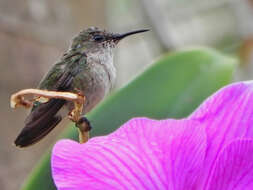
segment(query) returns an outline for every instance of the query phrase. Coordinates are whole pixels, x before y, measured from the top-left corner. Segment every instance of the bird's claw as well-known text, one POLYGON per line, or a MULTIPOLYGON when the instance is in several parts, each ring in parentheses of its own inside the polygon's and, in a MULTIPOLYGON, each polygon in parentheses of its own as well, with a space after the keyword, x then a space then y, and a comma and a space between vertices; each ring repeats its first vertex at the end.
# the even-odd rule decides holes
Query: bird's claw
POLYGON ((74 102, 74 109, 70 112, 69 112, 68 116, 70 120, 76 123, 78 122, 81 116, 83 109, 84 99, 85 99, 83 95, 79 94, 76 95, 80 98, 78 100, 74 102))

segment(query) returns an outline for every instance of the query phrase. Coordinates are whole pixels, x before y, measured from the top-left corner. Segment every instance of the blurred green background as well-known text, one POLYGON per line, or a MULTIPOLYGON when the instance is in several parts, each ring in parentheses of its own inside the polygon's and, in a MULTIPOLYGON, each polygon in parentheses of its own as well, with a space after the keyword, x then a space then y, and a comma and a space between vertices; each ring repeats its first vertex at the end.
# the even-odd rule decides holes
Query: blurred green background
POLYGON ((5 190, 18 189, 32 168, 48 147, 64 127, 58 127, 44 140, 34 146, 21 150, 11 145, 22 127, 26 113, 23 109, 11 110, 9 106, 9 95, 19 89, 35 87, 48 69, 67 49, 72 38, 81 30, 90 26, 97 26, 115 32, 123 32, 143 28, 150 28, 151 32, 133 37, 121 42, 115 52, 115 57, 114 61, 117 68, 117 83, 115 88, 121 87, 135 76, 140 73, 159 56, 165 52, 193 46, 206 46, 213 47, 228 55, 240 57, 241 63, 234 76, 234 80, 251 79, 253 74, 253 22, 253 0, 247 0, 166 0, 158 0, 154 1, 146 0, 110 0, 100 1, 94 0, 90 1, 78 0, 73 1, 61 0, 22 0, 16 1, 0 0, 0 106, 1 131, 0 136, 0 189, 5 190))

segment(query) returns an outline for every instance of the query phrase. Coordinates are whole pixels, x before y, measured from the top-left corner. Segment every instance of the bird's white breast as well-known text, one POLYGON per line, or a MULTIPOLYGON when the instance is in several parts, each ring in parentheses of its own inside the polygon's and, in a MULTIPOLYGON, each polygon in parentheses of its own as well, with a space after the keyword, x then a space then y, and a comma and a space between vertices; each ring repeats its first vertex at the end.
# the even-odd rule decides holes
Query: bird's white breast
MULTIPOLYGON (((104 75, 101 72, 101 70, 104 70, 107 76, 107 80, 108 80, 106 85, 110 85, 109 86, 108 90, 110 90, 113 86, 115 82, 116 78, 116 70, 113 63, 113 52, 111 47, 106 47, 108 48, 104 48, 100 51, 90 52, 87 56, 87 62, 92 65, 91 68, 95 70, 93 72, 97 73, 98 76, 96 77, 102 77, 101 80, 106 80, 104 75), (99 76, 100 75, 102 76, 99 76)), ((104 81, 105 83, 107 82, 105 81, 104 81)))

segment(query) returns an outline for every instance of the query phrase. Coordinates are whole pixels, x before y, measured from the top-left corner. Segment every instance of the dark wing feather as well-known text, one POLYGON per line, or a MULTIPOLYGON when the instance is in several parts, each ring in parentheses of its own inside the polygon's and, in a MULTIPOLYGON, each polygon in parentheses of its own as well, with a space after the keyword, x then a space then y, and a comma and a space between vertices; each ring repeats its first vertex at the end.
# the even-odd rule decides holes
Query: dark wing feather
MULTIPOLYGON (((57 99, 52 99, 45 103, 38 103, 32 110, 26 119, 25 123, 25 127, 23 128, 21 132, 18 136, 15 141, 16 146, 23 147, 28 146, 37 142, 45 136, 61 121, 62 117, 57 114, 59 110, 63 107, 66 102, 65 100, 57 99)), ((68 91, 71 89, 71 85, 75 75, 78 73, 78 64, 75 63, 79 61, 79 59, 72 63, 77 65, 69 68, 65 68, 61 75, 56 78, 57 81, 54 82, 53 86, 49 87, 51 91, 52 90, 63 91, 68 91)), ((47 78, 43 79, 47 81, 47 78)))
POLYGON ((15 141, 16 146, 23 147, 24 147, 28 146, 37 142, 49 133, 61 120, 61 116, 57 116, 56 114, 59 110, 65 103, 65 101, 63 100, 52 99, 48 102, 42 104, 35 109, 31 112, 26 121, 25 126, 22 130, 20 134, 18 136, 15 141))

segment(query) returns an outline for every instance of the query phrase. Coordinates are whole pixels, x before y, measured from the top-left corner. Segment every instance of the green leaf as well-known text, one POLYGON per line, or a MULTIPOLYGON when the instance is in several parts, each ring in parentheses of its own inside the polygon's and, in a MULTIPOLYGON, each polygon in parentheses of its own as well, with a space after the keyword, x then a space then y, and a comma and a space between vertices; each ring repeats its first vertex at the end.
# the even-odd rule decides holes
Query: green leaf
MULTIPOLYGON (((204 48, 181 51, 165 55, 159 59, 148 69, 141 75, 96 107, 88 116, 93 125, 92 136, 107 134, 114 130, 132 117, 143 116, 154 118, 178 118, 186 116, 192 112, 205 98, 221 87, 227 84, 231 81, 232 75, 236 64, 236 60, 223 55, 211 49, 204 48)), ((50 155, 48 152, 32 173, 25 184, 22 190, 32 190, 36 189, 45 190, 50 190, 55 189, 51 176, 50 163, 50 155)), ((65 138, 77 139, 77 130, 72 126, 66 129, 62 136, 65 138)))

